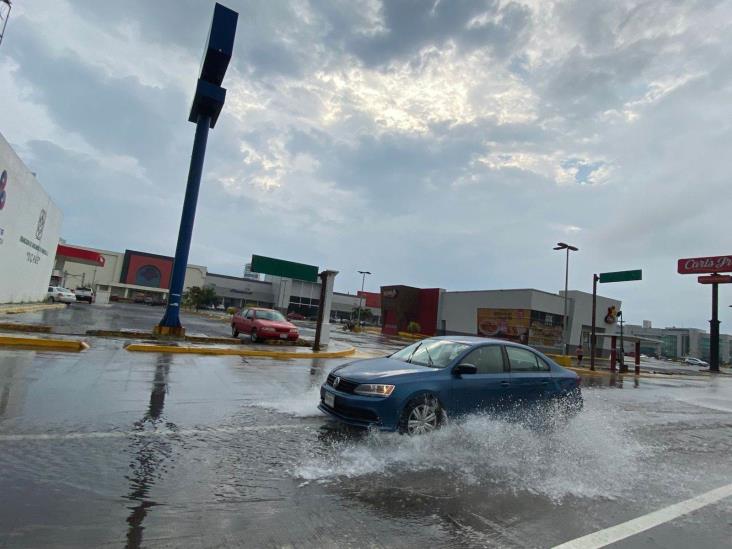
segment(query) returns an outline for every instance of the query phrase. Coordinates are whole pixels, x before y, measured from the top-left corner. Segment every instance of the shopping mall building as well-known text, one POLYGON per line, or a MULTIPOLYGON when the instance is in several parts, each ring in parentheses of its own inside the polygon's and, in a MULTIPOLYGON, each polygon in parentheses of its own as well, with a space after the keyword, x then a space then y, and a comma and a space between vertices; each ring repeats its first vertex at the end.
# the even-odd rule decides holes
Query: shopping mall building
MULTIPOLYGON (((173 264, 173 257, 132 250, 119 252, 72 245, 64 243, 59 246, 53 277, 58 284, 71 288, 79 286, 90 286, 96 291, 98 300, 145 302, 161 303, 166 301, 173 264)), ((186 270, 184 288, 211 286, 215 289, 219 308, 251 306, 272 307, 282 311, 300 313, 307 317, 314 317, 319 309, 321 286, 320 282, 313 282, 278 276, 258 275, 250 271, 244 272, 242 277, 211 273, 205 266, 189 264, 186 270)), ((380 319, 380 309, 379 294, 365 292, 361 298, 356 294, 334 292, 331 310, 332 319, 349 319, 359 304, 370 311, 372 321, 378 323, 380 319)))
MULTIPOLYGON (((481 290, 475 291, 448 291, 438 288, 423 289, 400 285, 381 287, 382 329, 387 335, 408 331, 411 323, 416 322, 420 333, 427 335, 476 335, 506 339, 530 345, 546 351, 556 352, 561 350, 563 343, 564 292, 556 294, 534 289, 481 290)), ((592 319, 592 294, 571 290, 567 293, 568 339, 571 353, 581 344, 585 350, 589 348, 592 319)), ((616 313, 621 308, 621 301, 597 295, 596 320, 596 332, 598 336, 598 347, 602 354, 609 354, 613 335, 619 334, 616 313)))

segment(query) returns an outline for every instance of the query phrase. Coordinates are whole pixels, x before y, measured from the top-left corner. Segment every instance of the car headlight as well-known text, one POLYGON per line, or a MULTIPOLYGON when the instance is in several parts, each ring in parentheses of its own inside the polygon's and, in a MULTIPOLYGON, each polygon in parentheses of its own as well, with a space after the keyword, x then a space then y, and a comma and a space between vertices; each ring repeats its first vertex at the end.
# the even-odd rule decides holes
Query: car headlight
POLYGON ((361 384, 354 389, 354 393, 364 396, 374 396, 387 397, 391 395, 395 387, 394 385, 380 384, 361 384))

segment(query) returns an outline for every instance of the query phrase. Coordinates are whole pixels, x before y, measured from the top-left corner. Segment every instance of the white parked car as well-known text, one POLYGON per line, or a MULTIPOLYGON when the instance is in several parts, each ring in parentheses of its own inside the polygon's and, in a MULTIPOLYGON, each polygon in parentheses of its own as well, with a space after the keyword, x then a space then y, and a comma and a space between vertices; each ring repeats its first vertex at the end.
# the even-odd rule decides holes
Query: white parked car
POLYGON ((693 357, 687 357, 684 359, 684 363, 692 366, 709 367, 709 363, 706 362, 700 359, 693 357))
POLYGON ((62 287, 58 287, 48 286, 47 300, 50 302, 73 303, 77 301, 75 294, 70 290, 62 287))

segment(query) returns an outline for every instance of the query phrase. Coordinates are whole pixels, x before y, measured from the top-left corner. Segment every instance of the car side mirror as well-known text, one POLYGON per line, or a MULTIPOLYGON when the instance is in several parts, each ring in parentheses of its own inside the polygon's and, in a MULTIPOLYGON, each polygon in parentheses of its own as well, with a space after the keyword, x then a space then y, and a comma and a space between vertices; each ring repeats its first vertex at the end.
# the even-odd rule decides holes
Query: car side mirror
POLYGON ((464 363, 461 364, 459 364, 453 368, 453 375, 459 376, 465 374, 477 374, 477 368, 475 365, 464 363))

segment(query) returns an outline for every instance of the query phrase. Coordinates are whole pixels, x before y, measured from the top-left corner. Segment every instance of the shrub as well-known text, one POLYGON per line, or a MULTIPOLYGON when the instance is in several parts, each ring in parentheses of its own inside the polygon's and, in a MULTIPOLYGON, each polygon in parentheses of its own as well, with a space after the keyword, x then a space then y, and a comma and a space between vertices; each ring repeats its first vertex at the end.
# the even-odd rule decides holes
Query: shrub
POLYGON ((232 315, 238 312, 238 307, 235 307, 231 306, 226 309, 226 313, 230 315, 232 315))
POLYGON ((410 321, 407 327, 407 331, 412 334, 417 334, 421 332, 421 327, 419 323, 415 321, 410 321))

